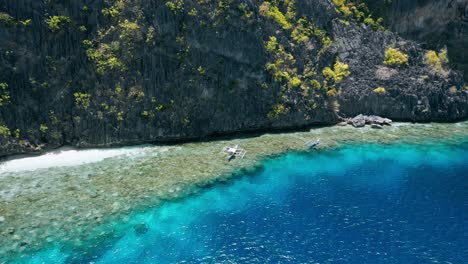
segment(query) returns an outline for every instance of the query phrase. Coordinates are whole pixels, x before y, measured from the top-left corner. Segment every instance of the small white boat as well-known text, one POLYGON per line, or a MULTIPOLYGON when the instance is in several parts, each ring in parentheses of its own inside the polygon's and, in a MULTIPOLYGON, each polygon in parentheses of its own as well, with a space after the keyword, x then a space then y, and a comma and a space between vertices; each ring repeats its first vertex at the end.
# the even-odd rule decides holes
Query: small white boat
POLYGON ((247 151, 243 149, 238 147, 238 145, 236 145, 232 147, 225 147, 223 148, 223 152, 227 154, 229 158, 229 160, 234 159, 232 158, 239 157, 244 158, 245 155, 247 151))
POLYGON ((306 146, 309 148, 314 148, 320 144, 320 139, 316 139, 318 140, 312 140, 305 143, 305 147, 306 146))

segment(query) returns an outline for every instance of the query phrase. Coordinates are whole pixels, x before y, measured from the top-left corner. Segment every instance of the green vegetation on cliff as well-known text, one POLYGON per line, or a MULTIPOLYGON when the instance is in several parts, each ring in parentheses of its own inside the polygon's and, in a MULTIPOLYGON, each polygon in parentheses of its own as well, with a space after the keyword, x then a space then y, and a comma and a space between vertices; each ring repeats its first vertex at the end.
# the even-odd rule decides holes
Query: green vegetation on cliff
POLYGON ((385 52, 385 56, 384 63, 385 65, 394 66, 398 66, 407 65, 408 63, 408 55, 395 48, 389 47, 385 52))
POLYGON ((372 91, 374 91, 374 92, 378 94, 382 94, 386 93, 386 89, 383 87, 378 87, 372 91))
POLYGON ((71 21, 70 17, 64 16, 49 16, 45 21, 50 31, 51 30, 53 32, 57 32, 61 30, 65 27, 71 23, 71 21))
MULTIPOLYGON (((143 142, 173 139, 186 139, 234 131, 333 123, 339 117, 364 112, 369 104, 352 104, 362 95, 383 84, 388 88, 388 102, 397 105, 400 96, 420 97, 438 93, 436 84, 456 88, 449 90, 455 99, 444 101, 444 111, 436 111, 434 105, 425 118, 452 111, 451 119, 464 114, 459 98, 463 89, 456 78, 431 82, 440 75, 433 71, 441 68, 448 71, 443 52, 430 54, 426 59, 420 48, 409 41, 385 51, 383 47, 399 42, 392 32, 378 32, 381 20, 370 15, 364 0, 333 1, 334 9, 331 1, 281 0, 248 1, 236 0, 176 0, 154 1, 126 0, 97 0, 93 2, 67 1, 41 1, 25 0, 23 5, 14 5, 7 1, 0 13, 0 123, 8 139, 0 141, 5 146, 13 146, 20 150, 43 145, 56 146, 66 143, 88 146, 95 144, 114 144, 118 142, 143 142), (402 96, 392 84, 384 82, 388 78, 409 87, 402 96), (424 87, 414 88, 414 78, 424 80, 424 87), (382 66, 405 66, 411 62, 412 66, 392 69, 382 66)), ((409 104, 400 109, 405 118, 413 120, 419 112, 409 104)), ((373 111, 385 108, 379 105, 373 111)))
POLYGON ((10 95, 8 89, 8 84, 6 83, 0 83, 0 107, 4 105, 9 103, 10 101, 10 95))
POLYGON ((431 50, 427 51, 424 57, 424 59, 425 63, 436 71, 440 73, 444 73, 444 68, 449 62, 449 60, 447 54, 447 49, 443 49, 438 53, 435 51, 431 50))
POLYGON ((356 21, 370 26, 375 30, 385 30, 385 28, 382 24, 384 18, 379 18, 375 19, 372 15, 369 9, 366 4, 366 0, 332 0, 336 7, 337 12, 342 13, 346 17, 352 17, 356 21))

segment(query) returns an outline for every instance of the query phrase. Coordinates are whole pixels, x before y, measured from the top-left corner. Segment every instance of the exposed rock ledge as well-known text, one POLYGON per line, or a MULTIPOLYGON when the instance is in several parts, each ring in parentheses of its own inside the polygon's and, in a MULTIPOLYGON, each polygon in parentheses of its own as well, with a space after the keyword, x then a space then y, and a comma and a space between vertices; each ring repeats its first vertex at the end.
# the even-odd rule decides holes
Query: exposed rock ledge
POLYGON ((340 124, 340 125, 344 125, 349 124, 357 128, 362 127, 366 125, 371 125, 372 128, 381 129, 385 125, 390 125, 392 124, 392 120, 390 119, 372 115, 369 116, 360 114, 359 115, 353 118, 346 119, 346 121, 341 123, 340 124))

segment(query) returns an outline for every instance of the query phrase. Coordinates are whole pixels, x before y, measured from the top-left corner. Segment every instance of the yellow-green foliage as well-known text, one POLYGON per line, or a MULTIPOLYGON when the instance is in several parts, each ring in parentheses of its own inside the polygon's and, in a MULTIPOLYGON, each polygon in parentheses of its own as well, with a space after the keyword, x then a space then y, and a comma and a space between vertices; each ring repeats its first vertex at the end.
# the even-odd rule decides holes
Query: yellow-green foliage
POLYGON ((374 92, 378 94, 382 94, 386 93, 386 91, 384 87, 378 87, 372 91, 374 91, 374 92))
POLYGON ((197 9, 193 8, 188 12, 189 17, 190 16, 195 17, 199 14, 198 13, 197 9))
POLYGON ((330 80, 335 78, 335 74, 333 70, 329 67, 325 67, 322 72, 323 75, 326 80, 330 80))
POLYGON ((0 12, 0 24, 2 24, 8 26, 14 25, 15 21, 13 17, 10 15, 6 13, 2 12, 0 12))
POLYGON ((443 49, 439 54, 435 51, 431 50, 426 52, 425 57, 425 63, 429 66, 438 71, 442 71, 445 65, 449 62, 446 49, 443 49))
POLYGON ((289 81, 291 77, 295 75, 297 70, 298 69, 294 68, 295 60, 293 56, 289 53, 285 51, 283 46, 279 45, 275 53, 274 51, 275 60, 274 63, 267 63, 266 68, 274 77, 275 81, 280 82, 284 80, 289 81))
POLYGON ((2 106, 10 102, 10 95, 8 89, 8 84, 6 83, 0 83, 0 106, 2 106))
POLYGON ((24 27, 31 25, 32 21, 32 19, 25 19, 27 20, 23 20, 16 22, 19 24, 17 25, 26 26, 24 27))
POLYGON ((0 25, 2 24, 6 26, 12 26, 16 25, 19 26, 23 26, 25 27, 31 25, 32 21, 32 19, 18 20, 19 21, 15 20, 12 16, 11 17, 8 13, 0 12, 0 25))
POLYGON ((170 8, 173 13, 176 14, 184 10, 184 4, 183 0, 174 0, 166 2, 166 6, 170 8))
POLYGON ((364 23, 372 27, 373 29, 378 30, 382 30, 386 29, 382 26, 383 18, 379 18, 376 20, 370 16, 369 16, 363 20, 363 24, 364 23))
POLYGON ((135 22, 130 22, 129 20, 125 19, 123 22, 119 23, 119 25, 121 29, 120 39, 122 39, 128 41, 133 39, 137 37, 135 35, 140 28, 140 26, 135 22))
POLYGON ((340 83, 346 77, 350 75, 349 66, 348 64, 343 63, 338 60, 337 60, 334 66, 335 80, 336 83, 340 83))
POLYGON ((270 36, 268 41, 266 42, 265 43, 265 49, 269 52, 271 53, 275 51, 276 50, 278 45, 277 38, 273 36, 270 36))
POLYGON ((300 44, 309 41, 310 37, 314 36, 321 41, 322 45, 320 52, 319 50, 319 55, 323 53, 331 46, 333 42, 330 37, 328 37, 326 32, 314 26, 310 21, 305 18, 301 18, 297 21, 297 25, 291 33, 291 38, 296 42, 300 44))
POLYGON ((48 127, 44 124, 41 124, 39 128, 39 129, 42 133, 46 133, 48 131, 48 127))
POLYGON ((106 70, 110 69, 111 70, 119 70, 121 71, 126 70, 124 64, 119 60, 115 54, 116 50, 105 43, 102 43, 99 48, 95 49, 91 48, 87 49, 87 56, 91 59, 96 62, 97 66, 97 73, 101 75, 105 74, 106 70))
POLYGON ((325 67, 322 72, 323 76, 324 76, 325 80, 334 80, 336 84, 337 83, 341 83, 345 77, 349 76, 350 74, 349 65, 345 63, 343 63, 338 60, 334 63, 334 68, 332 69, 329 67, 325 67))
POLYGON ((321 39, 322 47, 320 51, 319 50, 319 54, 322 54, 323 53, 330 48, 333 43, 332 39, 330 37, 326 36, 321 39))
POLYGON ((283 115, 287 115, 289 113, 289 109, 283 105, 281 104, 276 104, 268 114, 268 118, 276 118, 283 115))
POLYGON ((16 139, 19 139, 20 135, 20 131, 22 131, 20 129, 16 129, 14 133, 15 133, 14 136, 16 139))
POLYGON ((346 0, 333 0, 333 2, 339 11, 345 15, 346 16, 348 16, 352 14, 351 10, 350 9, 346 4, 346 0))
POLYGON ((272 19, 276 22, 284 29, 290 29, 292 26, 285 16, 279 9, 278 7, 273 5, 268 2, 263 2, 260 7, 259 10, 261 15, 266 16, 272 19))
POLYGON ((300 18, 298 21, 298 24, 294 29, 291 34, 292 39, 299 43, 307 42, 312 34, 313 34, 313 28, 309 21, 304 18, 300 18))
POLYGON ((89 109, 87 108, 91 105, 90 104, 91 95, 90 95, 86 93, 74 93, 75 100, 75 104, 79 107, 81 107, 85 109, 89 109))
POLYGON ((117 121, 123 121, 124 119, 124 115, 123 117, 124 113, 123 111, 119 111, 118 113, 117 111, 117 116, 116 117, 117 121))
POLYGON ((105 8, 101 11, 104 16, 107 16, 113 18, 118 17, 123 10, 125 6, 125 4, 124 0, 117 0, 119 1, 115 1, 114 5, 108 8, 105 8))
POLYGON ((242 18, 245 19, 249 19, 254 16, 254 13, 246 3, 240 3, 238 6, 238 8, 243 14, 242 18))
POLYGON ((340 19, 338 21, 343 24, 347 26, 351 25, 350 24, 350 22, 346 20, 340 19))
POLYGON ((449 63, 448 54, 448 50, 445 48, 441 50, 438 55, 440 59, 442 62, 443 63, 449 63))
POLYGON ((154 41, 155 35, 155 28, 152 26, 151 25, 148 29, 148 31, 146 37, 146 43, 152 43, 154 41))
POLYGON ((11 132, 9 128, 7 126, 1 125, 0 126, 0 136, 2 136, 4 138, 9 138, 7 137, 11 136, 11 132))
POLYGON ((59 31, 65 26, 71 23, 71 19, 69 17, 65 16, 49 16, 45 21, 50 31, 54 32, 58 32, 59 31))
POLYGON ((141 87, 137 86, 136 87, 132 87, 129 92, 127 96, 128 98, 132 98, 136 100, 138 102, 142 101, 145 96, 145 94, 141 87))
POLYGON ((385 56, 384 63, 385 65, 394 66, 399 66, 408 64, 408 55, 407 55, 395 48, 388 48, 385 52, 385 56))
POLYGON ((332 87, 329 87, 331 88, 327 90, 327 96, 332 97, 334 97, 337 93, 337 92, 336 88, 332 87))
POLYGON ((201 66, 200 65, 197 69, 197 71, 200 75, 204 75, 206 73, 205 69, 201 66))
POLYGON ((302 83, 302 82, 297 76, 293 76, 295 77, 292 77, 289 81, 292 87, 297 87, 301 85, 302 83))
POLYGON ((314 88, 318 90, 318 89, 322 89, 320 88, 322 87, 320 82, 314 79, 311 81, 311 84, 314 88))
MULTIPOLYGON (((346 18, 351 16, 358 22, 366 24, 370 26, 376 30, 383 30, 385 29, 382 24, 383 20, 382 18, 374 19, 371 14, 366 4, 360 1, 350 0, 333 0, 334 5, 335 4, 337 12, 342 13, 346 18)), ((343 20, 339 21, 347 25, 350 23, 343 20)))

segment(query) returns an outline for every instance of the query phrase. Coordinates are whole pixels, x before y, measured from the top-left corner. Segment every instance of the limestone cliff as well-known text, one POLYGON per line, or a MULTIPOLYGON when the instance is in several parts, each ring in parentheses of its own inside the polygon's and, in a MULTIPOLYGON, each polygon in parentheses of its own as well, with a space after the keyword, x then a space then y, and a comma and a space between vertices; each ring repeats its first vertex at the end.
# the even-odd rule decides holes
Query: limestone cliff
POLYGON ((368 1, 371 8, 376 14, 384 17, 386 23, 391 30, 397 32, 403 37, 419 41, 423 44, 425 48, 434 49, 439 49, 447 46, 448 50, 448 54, 452 63, 452 66, 464 72, 465 80, 468 76, 468 0, 433 0, 417 1, 395 0, 389 1, 379 0, 377 1, 368 1))
POLYGON ((289 128, 320 124, 334 124, 341 118, 359 113, 381 115, 400 120, 423 121, 455 121, 468 116, 468 95, 461 75, 451 70, 441 54, 435 53, 436 62, 427 62, 427 53, 418 43, 406 40, 393 33, 383 30, 376 19, 369 19, 366 8, 354 2, 332 1, 283 0, 275 1, 201 0, 144 1, 139 0, 3 0, 0 7, 0 155, 26 152, 68 144, 80 146, 96 146, 190 139, 242 131, 289 128))

